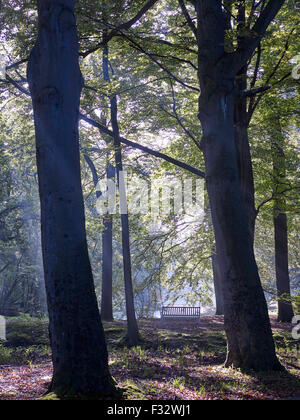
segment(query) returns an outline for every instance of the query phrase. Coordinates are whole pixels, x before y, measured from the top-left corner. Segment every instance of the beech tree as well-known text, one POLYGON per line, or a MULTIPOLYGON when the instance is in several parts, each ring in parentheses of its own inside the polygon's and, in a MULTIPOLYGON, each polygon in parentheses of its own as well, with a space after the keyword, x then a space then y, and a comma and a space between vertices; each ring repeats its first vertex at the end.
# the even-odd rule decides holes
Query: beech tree
MULTIPOLYGON (((234 114, 235 138, 237 152, 238 168, 243 197, 245 205, 251 239, 254 244, 255 236, 255 224, 258 212, 255 206, 255 192, 253 170, 249 138, 249 128, 255 112, 264 97, 272 94, 277 85, 282 85, 286 78, 290 75, 290 71, 286 70, 282 74, 282 65, 291 43, 291 37, 295 30, 295 26, 288 30, 286 38, 281 40, 279 57, 276 61, 269 64, 266 74, 260 72, 263 63, 267 63, 266 56, 270 55, 271 51, 265 44, 260 41, 253 55, 240 70, 235 80, 236 89, 239 93, 236 97, 234 114)), ((249 32, 247 28, 254 16, 255 3, 240 2, 236 4, 233 2, 227 2, 225 12, 227 17, 226 22, 226 27, 229 34, 226 46, 227 52, 234 51, 234 37, 231 35, 236 25, 237 41, 240 46, 247 43, 249 32), (231 19, 236 8, 236 21, 231 19)), ((223 276, 220 272, 221 268, 217 256, 213 260, 213 265, 216 293, 216 299, 219 303, 221 299, 218 287, 218 275, 223 276)), ((287 24, 285 14, 289 15, 293 10, 293 4, 289 4, 285 12, 282 16, 287 24)), ((274 47, 274 35, 277 31, 273 29, 272 37, 274 47)), ((220 313, 220 309, 217 306, 217 312, 220 313)))
POLYGON ((74 13, 75 0, 38 0, 38 38, 29 58, 27 74, 33 104, 36 139, 37 161, 41 210, 42 247, 49 316, 53 366, 53 379, 49 390, 60 395, 92 394, 99 396, 110 395, 115 392, 115 386, 109 372, 106 345, 95 293, 86 240, 84 207, 81 187, 78 128, 79 102, 83 81, 78 62, 78 46, 76 24, 74 13))
MULTIPOLYGON (((260 53, 260 44, 267 25, 272 22, 267 35, 270 40, 276 27, 282 24, 284 35, 289 31, 281 16, 275 20, 276 9, 280 7, 278 2, 234 1, 219 2, 178 1, 183 15, 175 15, 174 10, 180 11, 177 1, 169 0, 165 9, 158 7, 157 15, 139 21, 140 14, 155 3, 150 1, 139 11, 144 2, 138 1, 124 11, 125 19, 116 13, 104 24, 99 2, 89 1, 86 11, 84 3, 78 2, 78 13, 81 19, 81 57, 94 53, 97 57, 104 47, 103 37, 95 36, 107 30, 110 49, 110 58, 121 84, 105 86, 106 94, 112 99, 115 92, 119 99, 109 103, 114 112, 114 128, 92 116, 89 110, 96 107, 105 84, 98 84, 99 72, 84 88, 81 118, 93 125, 115 142, 115 151, 119 152, 122 144, 124 164, 134 161, 127 148, 139 150, 187 170, 199 177, 206 176, 217 244, 217 265, 211 238, 206 237, 200 226, 190 239, 189 246, 180 244, 175 252, 163 249, 164 239, 157 238, 157 249, 161 248, 163 270, 177 283, 172 290, 181 295, 180 282, 191 273, 194 294, 205 295, 196 281, 203 275, 203 259, 213 260, 217 295, 217 282, 227 290, 225 300, 225 318, 228 337, 228 365, 259 369, 279 368, 274 351, 267 311, 253 253, 253 234, 248 209, 255 218, 253 178, 248 136, 249 112, 246 108, 248 97, 251 103, 254 96, 263 92, 261 83, 265 73, 265 64, 273 50, 264 52, 262 60, 255 60, 260 53), (165 151, 157 151, 148 147, 145 131, 160 135, 160 129, 169 137, 171 128, 176 134, 165 151), (200 170, 202 163, 199 144, 202 132, 196 118, 197 96, 200 90, 196 83, 197 67, 195 58, 199 54, 199 78, 201 91, 199 113, 204 135, 202 145, 206 162, 206 173, 200 170), (258 78, 258 88, 245 78, 254 69, 258 78), (193 3, 196 7, 198 25, 190 15, 193 3), (143 98, 139 93, 142 85, 150 86, 143 98), (163 23, 165 25, 153 36, 153 28, 163 23), (123 72, 132 72, 132 77, 123 78, 123 72), (253 313, 253 302, 257 302, 257 313, 253 313), (208 243, 202 252, 201 245, 205 239, 208 243), (192 41, 188 25, 195 37, 192 41), (176 271, 171 265, 176 260, 176 271), (186 122, 193 127, 187 130, 186 122), (133 136, 142 142, 132 141, 133 136), (124 99, 121 91, 127 91, 124 99), (251 91, 245 91, 250 84, 251 91), (95 91, 95 99, 90 99, 95 91)), ((13 91, 17 87, 24 94, 26 80, 11 70, 2 84, 13 91)), ((256 152, 262 141, 258 136, 253 138, 256 170, 259 162, 264 164, 256 152)), ((142 235, 137 224, 132 222, 131 233, 134 239, 142 235)), ((271 206, 283 210, 286 206, 273 197, 271 206)), ((260 190, 259 199, 271 203, 268 197, 263 197, 260 190)), ((109 9, 117 5, 101 2, 109 9)), ((263 182, 260 171, 255 177, 263 182)), ((110 247, 103 244, 103 251, 109 251, 110 247)), ((155 260, 148 257, 147 267, 155 260)), ((173 221, 167 220, 171 231, 173 221)), ((106 171, 98 160, 101 171, 106 171)), ((284 260, 286 274, 286 254, 284 260)))
POLYGON ((226 13, 221 1, 196 0, 194 3, 197 16, 197 35, 199 56, 198 71, 201 94, 199 100, 199 118, 201 122, 203 133, 202 145, 205 159, 206 173, 206 181, 211 208, 218 256, 222 259, 222 272, 227 274, 222 280, 222 289, 224 300, 224 315, 228 349, 226 365, 257 370, 280 370, 281 366, 277 359, 269 320, 267 307, 256 264, 239 178, 235 145, 234 120, 234 109, 236 101, 235 79, 245 64, 249 60, 268 26, 283 4, 283 0, 270 0, 261 12, 253 26, 249 28, 250 34, 246 43, 242 42, 233 53, 226 53, 225 48, 226 24, 226 13), (256 310, 252 311, 254 301, 256 310))

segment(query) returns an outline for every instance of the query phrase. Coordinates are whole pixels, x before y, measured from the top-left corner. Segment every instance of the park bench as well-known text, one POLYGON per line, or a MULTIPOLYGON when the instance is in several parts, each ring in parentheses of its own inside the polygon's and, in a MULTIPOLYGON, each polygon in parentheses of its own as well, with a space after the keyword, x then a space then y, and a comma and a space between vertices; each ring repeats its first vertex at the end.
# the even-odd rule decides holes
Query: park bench
POLYGON ((175 319, 179 320, 184 319, 195 319, 199 321, 200 321, 201 312, 201 308, 199 307, 162 307, 161 312, 161 318, 162 320, 171 319, 175 319))

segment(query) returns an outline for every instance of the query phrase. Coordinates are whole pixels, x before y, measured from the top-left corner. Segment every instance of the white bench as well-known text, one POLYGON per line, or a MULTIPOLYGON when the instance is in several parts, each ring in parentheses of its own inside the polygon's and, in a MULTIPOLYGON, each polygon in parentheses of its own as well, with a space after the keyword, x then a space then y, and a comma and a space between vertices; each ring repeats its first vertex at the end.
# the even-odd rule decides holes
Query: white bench
POLYGON ((196 319, 200 321, 201 312, 201 308, 199 307, 162 307, 161 312, 161 318, 162 320, 169 319, 196 319))

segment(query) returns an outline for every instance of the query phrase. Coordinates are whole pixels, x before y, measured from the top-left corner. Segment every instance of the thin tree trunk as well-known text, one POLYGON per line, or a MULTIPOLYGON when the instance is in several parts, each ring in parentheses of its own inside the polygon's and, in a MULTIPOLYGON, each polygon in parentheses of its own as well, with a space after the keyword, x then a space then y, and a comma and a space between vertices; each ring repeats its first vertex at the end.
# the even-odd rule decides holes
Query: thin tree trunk
POLYGON ((288 260, 288 237, 287 216, 285 212, 286 204, 286 200, 284 194, 286 187, 286 168, 284 148, 284 140, 279 117, 272 121, 274 125, 274 132, 272 138, 272 148, 274 179, 274 198, 273 219, 274 227, 275 257, 276 281, 278 304, 278 321, 283 322, 291 322, 294 316, 291 299, 290 282, 288 260))
MULTIPOLYGON (((113 321, 113 302, 112 297, 113 263, 113 222, 112 215, 106 214, 103 218, 104 230, 102 234, 102 259, 103 263, 102 272, 102 288, 101 311, 101 315, 103 320, 108 321, 113 321)), ((107 179, 111 179, 115 177, 115 168, 108 163, 107 170, 106 168, 107 179)))
MULTIPOLYGON (((121 212, 122 240, 123 266, 125 289, 126 310, 127 320, 127 338, 129 345, 133 346, 138 344, 140 341, 140 337, 135 312, 134 298, 131 261, 130 240, 129 221, 128 212, 122 212, 122 201, 126 203, 126 195, 124 179, 121 175, 123 174, 122 154, 118 121, 118 114, 117 99, 116 95, 113 95, 110 100, 111 120, 114 137, 114 144, 117 178, 119 193, 121 212)), ((106 44, 103 54, 103 68, 104 78, 106 81, 110 81, 109 71, 108 48, 106 44)))
MULTIPOLYGON (((112 238, 113 234, 113 226, 112 215, 107 214, 103 216, 103 221, 104 229, 102 233, 102 282, 101 305, 101 317, 103 321, 113 321, 112 287, 113 263, 112 238)), ((94 185, 96 189, 96 199, 101 198, 102 192, 97 190, 99 178, 94 164, 90 157, 85 153, 84 156, 87 163, 91 171, 94 185)), ((107 179, 111 179, 115 177, 115 172, 114 167, 107 162, 107 166, 106 171, 107 179)))
POLYGON ((53 365, 53 377, 50 390, 62 396, 91 394, 97 396, 111 395, 116 391, 108 369, 108 358, 104 335, 97 303, 86 240, 84 207, 81 183, 78 128, 79 101, 83 81, 78 62, 78 44, 73 0, 38 0, 38 37, 29 59, 28 68, 28 80, 33 103, 41 209, 42 246, 49 318, 53 365))
POLYGON ((274 216, 274 228, 275 250, 276 285, 277 286, 278 308, 278 322, 291 322, 294 316, 291 299, 290 281, 288 265, 288 240, 287 217, 285 213, 281 213, 277 214, 275 209, 274 216))
POLYGON ((223 315, 224 313, 224 307, 222 289, 222 273, 218 256, 214 253, 212 256, 212 266, 213 270, 214 288, 215 292, 216 308, 216 315, 223 315))
POLYGON ((113 321, 112 289, 113 265, 113 249, 112 245, 113 231, 113 224, 111 215, 105 215, 103 218, 104 229, 102 235, 102 286, 101 309, 101 314, 102 320, 107 321, 113 321))

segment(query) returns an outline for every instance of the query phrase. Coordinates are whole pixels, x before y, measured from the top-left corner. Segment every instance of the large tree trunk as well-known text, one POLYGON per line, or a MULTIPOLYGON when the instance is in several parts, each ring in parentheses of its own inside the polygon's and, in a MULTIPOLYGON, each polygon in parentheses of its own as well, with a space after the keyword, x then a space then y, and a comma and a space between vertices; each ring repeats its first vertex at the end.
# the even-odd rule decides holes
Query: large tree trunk
POLYGON ((274 179, 274 198, 273 219, 274 227, 275 257, 276 281, 278 304, 278 321, 283 322, 291 322, 294 315, 291 301, 290 282, 288 262, 288 236, 287 217, 285 212, 286 202, 284 192, 287 186, 286 179, 286 168, 284 148, 284 140, 279 117, 272 121, 274 129, 272 137, 272 148, 274 179))
MULTIPOLYGON (((235 140, 239 178, 248 221, 249 230, 252 243, 254 246, 254 236, 256 212, 255 209, 254 182, 253 176, 251 155, 248 134, 249 119, 247 109, 247 99, 243 96, 238 96, 235 101, 234 114, 235 140)), ((248 65, 246 64, 238 73, 235 78, 235 87, 239 92, 243 92, 247 90, 247 77, 248 65)), ((237 25, 244 29, 246 16, 245 13, 245 5, 241 3, 238 6, 237 25)), ((216 263, 218 267, 217 274, 219 271, 220 281, 226 275, 222 259, 217 256, 218 260, 216 263)), ((232 29, 231 20, 232 3, 228 2, 227 19, 226 29, 232 29)), ((238 36, 238 43, 240 46, 247 41, 244 36, 238 36)))
MULTIPOLYGON (((245 53, 245 49, 241 49, 240 56, 228 54, 224 52, 225 34, 225 21, 221 1, 197 0, 196 5, 198 24, 198 48, 199 52, 198 73, 201 94, 199 100, 199 113, 203 134, 202 142, 205 160, 207 189, 211 208, 216 244, 216 251, 224 264, 222 269, 225 274, 222 283, 222 289, 224 301, 224 321, 227 338, 227 357, 225 365, 258 371, 263 370, 278 370, 282 368, 276 357, 275 350, 265 297, 261 286, 252 243, 238 170, 234 123, 235 93, 234 81, 239 70, 237 63, 245 53)), ((240 60, 244 62, 249 56, 240 60)))
POLYGON ((78 45, 73 0, 37 0, 39 22, 38 37, 29 59, 28 68, 28 80, 33 103, 36 137, 37 161, 41 210, 42 247, 49 316, 53 366, 53 378, 50 390, 60 395, 82 395, 91 394, 101 396, 114 393, 115 389, 108 368, 108 358, 104 334, 99 313, 87 247, 86 239, 84 207, 81 184, 78 132, 78 119, 80 95, 83 81, 78 62, 78 45))
MULTIPOLYGON (((247 98, 239 95, 235 100, 234 124, 235 128, 235 140, 237 152, 237 157, 239 176, 248 222, 251 241, 254 245, 255 221, 256 217, 255 200, 254 180, 253 176, 252 161, 248 134, 249 120, 247 109, 247 98)), ((239 91, 243 92, 247 90, 247 66, 244 66, 236 78, 235 84, 239 91)))
MULTIPOLYGON (((235 99, 234 116, 235 140, 239 178, 243 197, 252 245, 254 245, 255 224, 256 216, 254 182, 249 140, 248 133, 248 128, 249 122, 247 110, 247 98, 240 96, 235 99)), ((222 296, 218 286, 224 276, 225 276, 224 257, 222 259, 217 253, 213 262, 214 270, 214 278, 217 306, 217 314, 223 314, 222 296)), ((246 91, 247 87, 247 67, 245 66, 238 74, 235 81, 236 88, 241 92, 246 91)))
POLYGON ((217 91, 210 91, 202 84, 199 105, 199 113, 203 130, 203 144, 205 160, 207 188, 211 207, 217 250, 217 254, 222 258, 225 276, 222 283, 222 288, 224 300, 224 318, 228 349, 226 365, 247 369, 262 370, 280 369, 280 365, 276 357, 266 302, 259 277, 248 227, 246 212, 238 172, 233 120, 234 108, 234 98, 233 94, 217 91))

